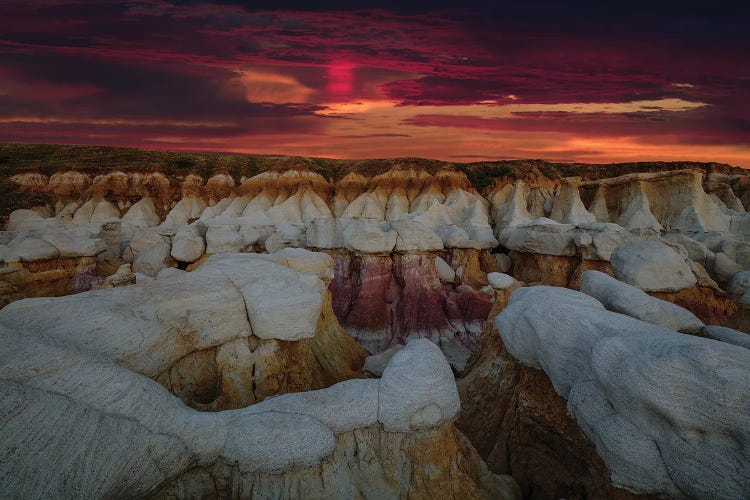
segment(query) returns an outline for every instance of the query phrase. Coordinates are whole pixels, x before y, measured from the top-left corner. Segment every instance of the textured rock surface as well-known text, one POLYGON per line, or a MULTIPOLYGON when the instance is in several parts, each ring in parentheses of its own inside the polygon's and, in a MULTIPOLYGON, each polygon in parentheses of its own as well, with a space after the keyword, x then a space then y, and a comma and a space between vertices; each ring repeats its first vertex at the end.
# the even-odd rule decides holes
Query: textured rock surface
POLYGON ((451 369, 443 360, 443 355, 436 345, 425 339, 415 339, 393 355, 382 375, 378 404, 378 420, 383 423, 385 431, 398 431, 402 432, 427 427, 432 427, 454 419, 460 408, 459 399, 451 369))
POLYGON ((461 411, 456 425, 471 441, 492 470, 498 473, 511 473, 520 484, 524 498, 537 499, 560 498, 604 498, 625 499, 636 498, 635 494, 613 487, 609 478, 609 472, 591 443, 568 415, 564 399, 558 396, 544 373, 521 365, 508 353, 494 325, 495 316, 508 305, 508 291, 501 291, 498 296, 483 331, 480 344, 473 357, 468 371, 457 383, 461 401, 461 411))
POLYGON ((747 455, 749 400, 746 388, 750 378, 750 351, 722 342, 678 334, 632 318, 604 311, 602 305, 589 296, 547 286, 516 290, 507 308, 496 318, 496 326, 508 351, 522 364, 545 371, 557 393, 567 400, 568 407, 581 429, 592 441, 610 471, 613 484, 637 493, 700 497, 735 498, 750 487, 750 459, 747 455), (702 401, 700 408, 693 405, 689 401, 702 401))
POLYGON ((732 294, 739 295, 743 295, 750 290, 750 271, 742 271, 735 274, 731 279, 727 287, 727 291, 732 294))
MULTIPOLYGON (((442 284, 435 263, 436 253, 414 253, 388 255, 356 255, 335 252, 335 277, 329 286, 334 298, 334 310, 346 330, 370 352, 381 352, 393 345, 403 344, 410 335, 428 338, 440 346, 453 366, 462 370, 477 340, 483 322, 491 307, 491 301, 485 294, 473 288, 442 284)), ((486 259, 479 258, 482 251, 470 249, 455 249, 449 253, 440 254, 453 265, 464 269, 462 280, 486 286, 486 262, 493 261, 488 255, 486 259)))
MULTIPOLYGON (((514 473, 529 498, 630 496, 617 485, 652 494, 701 496, 716 476, 728 483, 747 458, 731 446, 746 439, 721 404, 743 405, 743 399, 711 388, 733 391, 737 381, 719 370, 736 371, 732 356, 686 340, 674 348, 659 326, 723 340, 719 350, 744 343, 743 333, 700 323, 750 330, 750 299, 742 298, 750 260, 747 176, 703 165, 701 171, 634 173, 621 165, 599 170, 578 166, 584 178, 561 178, 561 171, 533 161, 493 179, 469 166, 446 166, 446 170, 406 159, 387 172, 369 163, 365 176, 342 166, 329 181, 318 173, 320 165, 279 158, 285 166, 240 181, 224 173, 205 179, 193 174, 169 178, 157 172, 21 174, 12 180, 46 204, 14 212, 0 236, 0 305, 26 295, 63 295, 96 287, 131 285, 58 301, 19 302, 0 311, 0 323, 106 358, 155 380, 192 407, 203 410, 237 408, 261 401, 260 410, 226 418, 241 426, 227 430, 218 460, 193 460, 176 476, 161 469, 162 454, 150 462, 154 477, 162 476, 160 495, 291 496, 302 487, 320 497, 355 496, 376 482, 384 496, 458 496, 449 476, 473 497, 497 482, 460 449, 461 436, 449 430, 454 406, 446 365, 432 345, 410 340, 424 337, 439 346, 456 372, 472 366, 460 385, 465 403, 460 424, 495 471, 514 473), (604 310, 595 299, 570 292, 521 291, 536 308, 499 332, 518 336, 506 345, 484 320, 503 309, 512 290, 527 283, 582 288, 611 310, 648 321, 651 325, 604 310), (335 317, 375 355, 368 358, 366 371, 384 379, 352 382, 334 390, 266 399, 273 395, 326 387, 359 374, 366 352, 347 337, 335 317), (406 467, 403 450, 439 444, 442 459, 471 468, 409 456, 406 467), (486 199, 469 183, 464 171, 484 181, 486 199), (562 332, 534 343, 543 324, 562 332), (704 410, 719 416, 712 430, 705 421, 704 410), (245 431, 244 424, 266 433, 261 440, 245 431), (403 487, 405 481, 429 484, 418 491, 403 487), (421 344, 420 359, 401 362, 421 344), (424 381, 412 368, 426 362, 424 381), (300 246, 327 251, 313 257, 300 246), (115 272, 128 262, 135 273, 115 272), (268 252, 238 257, 235 252, 268 252), (287 451, 270 457, 277 445, 287 451), (386 402, 373 406, 373 394, 386 402), (521 365, 510 352, 535 368, 521 365)), ((175 448, 149 443, 149 452, 175 448)), ((156 430, 162 441, 175 436, 156 430)), ((669 164, 648 166, 663 171, 669 164)))
POLYGON ((655 241, 640 240, 619 246, 612 254, 612 264, 614 273, 618 280, 631 284, 645 291, 677 291, 695 285, 697 281, 690 268, 682 257, 665 244, 655 241))
POLYGON ((633 317, 668 329, 698 334, 703 328, 703 323, 693 314, 689 311, 672 303, 652 297, 638 288, 619 281, 606 274, 593 270, 583 272, 581 291, 593 297, 603 304, 607 309, 633 317))
MULTIPOLYGON (((112 359, 129 369, 155 379, 191 405, 204 409, 218 409, 241 406, 280 392, 318 388, 358 375, 366 353, 342 331, 332 312, 330 298, 324 284, 316 275, 298 271, 253 254, 223 254, 211 257, 197 270, 125 287, 87 292, 70 297, 21 300, 9 305, 0 312, 0 324, 23 331, 53 336, 112 359)), ((302 268, 317 268, 321 259, 313 253, 306 251, 311 264, 302 266, 303 256, 298 254, 295 262, 302 268)), ((330 258, 321 256, 330 265, 330 258)))
POLYGON ((703 336, 713 339, 718 340, 749 349, 750 349, 750 334, 729 328, 718 326, 705 326, 702 332, 703 336))
MULTIPOLYGON (((196 268, 210 253, 275 251, 286 248, 305 247, 325 249, 337 256, 336 275, 332 288, 336 313, 343 324, 369 349, 377 352, 416 334, 439 342, 456 367, 462 366, 474 345, 489 306, 486 274, 493 271, 507 272, 522 282, 578 287, 583 269, 604 269, 616 248, 632 242, 637 245, 666 229, 674 252, 692 259, 683 266, 662 268, 674 259, 663 251, 647 258, 663 274, 653 273, 646 262, 630 266, 635 278, 645 280, 644 289, 670 293, 688 289, 692 268, 701 286, 718 288, 711 278, 723 285, 744 266, 750 267, 750 246, 743 240, 750 227, 748 214, 740 210, 740 182, 733 177, 705 178, 705 193, 699 173, 688 171, 642 173, 583 181, 577 178, 551 179, 533 167, 523 182, 499 177, 482 198, 461 170, 426 171, 410 162, 370 177, 353 172, 334 182, 292 161, 284 169, 270 170, 239 182, 224 173, 205 179, 193 174, 170 180, 162 174, 112 172, 93 178, 79 172, 58 173, 51 177, 27 175, 15 179, 21 188, 50 196, 49 206, 19 211, 11 217, 9 229, 24 232, 17 238, 0 237, 0 259, 11 243, 44 238, 52 229, 91 226, 96 211, 116 217, 107 207, 114 206, 122 216, 122 235, 107 240, 107 251, 97 255, 97 262, 107 260, 111 275, 122 261, 132 263, 134 272, 152 276, 169 267, 196 268), (445 261, 436 284, 420 256, 431 253, 445 261)), ((102 245, 77 236, 66 247, 75 249, 102 245)), ((41 256, 32 244, 23 256, 11 252, 10 259, 31 260, 41 256)), ((611 175, 602 171, 596 177, 611 175)))
MULTIPOLYGON (((390 433, 380 429, 378 403, 381 380, 350 381, 318 392, 291 394, 240 410, 207 414, 190 409, 150 379, 126 369, 102 355, 45 334, 28 335, 0 326, 3 432, 0 438, 3 454, 0 470, 5 493, 12 497, 49 498, 151 496, 157 498, 252 495, 280 497, 303 495, 312 498, 349 497, 360 491, 368 497, 465 498, 519 498, 514 480, 490 473, 473 450, 450 423, 411 421, 411 432, 390 433), (90 472, 80 475, 82 466, 90 472)), ((441 359, 434 359, 450 374, 449 367, 437 348, 428 344, 441 359)), ((421 394, 401 393, 409 401, 421 394)))
POLYGON ((500 290, 507 289, 513 286, 517 282, 513 277, 503 273, 489 273, 487 277, 491 287, 500 290))

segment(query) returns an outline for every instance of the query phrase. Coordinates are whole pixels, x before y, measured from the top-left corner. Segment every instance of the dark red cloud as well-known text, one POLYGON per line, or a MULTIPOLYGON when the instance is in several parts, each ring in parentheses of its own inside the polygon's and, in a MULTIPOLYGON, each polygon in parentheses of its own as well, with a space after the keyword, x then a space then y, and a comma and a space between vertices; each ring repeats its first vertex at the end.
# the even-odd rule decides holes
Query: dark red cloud
POLYGON ((333 117, 315 114, 333 103, 390 100, 404 107, 522 104, 609 103, 671 99, 707 104, 690 112, 596 113, 534 113, 505 118, 482 118, 453 113, 418 112, 402 125, 472 131, 576 134, 589 137, 635 136, 652 143, 727 145, 750 148, 750 17, 716 7, 700 11, 651 5, 641 10, 635 3, 623 8, 597 3, 575 5, 559 2, 526 2, 510 5, 468 1, 457 7, 454 2, 393 2, 383 8, 361 3, 363 10, 352 10, 350 3, 336 2, 333 9, 310 9, 298 2, 253 3, 144 0, 130 2, 61 0, 15 1, 0 4, 0 140, 115 143, 125 145, 147 145, 162 137, 180 137, 177 147, 194 138, 197 149, 237 148, 243 137, 299 134, 302 142, 315 135, 341 142, 341 151, 347 151, 347 141, 392 141, 410 137, 410 131, 374 129, 371 133, 328 133, 333 117))

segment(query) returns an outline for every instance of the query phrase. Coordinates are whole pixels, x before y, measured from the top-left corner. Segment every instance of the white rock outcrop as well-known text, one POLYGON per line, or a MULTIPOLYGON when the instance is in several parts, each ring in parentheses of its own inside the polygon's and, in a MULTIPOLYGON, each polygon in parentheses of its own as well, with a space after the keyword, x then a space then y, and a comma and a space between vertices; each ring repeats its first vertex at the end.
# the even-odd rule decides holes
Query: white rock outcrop
POLYGON ((620 281, 604 273, 589 269, 582 274, 581 292, 588 294, 598 300, 609 310, 620 313, 672 330, 698 334, 702 331, 704 324, 691 312, 675 304, 653 297, 636 287, 620 281))
MULTIPOLYGON (((325 291, 325 284, 314 274, 297 271, 256 254, 220 254, 211 257, 195 271, 143 282, 137 285, 104 290, 96 290, 66 297, 26 299, 12 303, 0 310, 0 325, 17 330, 64 339, 68 342, 107 357, 136 372, 152 377, 156 376, 188 353, 224 344, 234 339, 255 336, 266 339, 295 340, 314 336, 325 291), (182 332, 174 335, 164 335, 165 331, 182 332)), ((315 253, 305 251, 317 262, 315 253)))
POLYGON ((741 271, 733 275, 727 286, 727 292, 737 295, 743 295, 750 290, 750 271, 741 271))
MULTIPOLYGON (((154 493, 159 488, 181 487, 178 497, 218 493, 213 481, 204 482, 195 470, 209 470, 220 477, 236 475, 239 489, 271 497, 296 496, 297 488, 318 498, 347 498, 362 490, 378 496, 402 497, 425 486, 409 480, 414 474, 399 469, 410 466, 410 432, 418 439, 420 456, 431 439, 450 436, 450 430, 440 426, 454 418, 458 410, 458 396, 449 365, 436 346, 427 341, 414 341, 397 354, 386 367, 383 379, 350 380, 319 391, 283 395, 240 410, 206 413, 189 408, 154 381, 127 368, 72 337, 53 332, 30 335, 0 325, 0 409, 3 416, 0 470, 5 494, 13 498, 140 497, 154 493), (377 455, 381 450, 400 465, 394 468, 377 455), (379 425, 398 430, 404 434, 382 434, 379 425), (422 433, 435 428, 437 433, 422 433)), ((493 497, 516 498, 513 481, 489 474, 481 463, 474 473, 483 475, 472 480, 447 457, 440 474, 466 487, 473 484, 474 495, 489 487, 493 497)), ((431 453, 455 453, 449 449, 434 448, 431 453)))
POLYGON ((494 272, 492 273, 488 273, 487 278, 491 287, 497 290, 504 290, 510 288, 515 284, 516 284, 516 280, 511 276, 507 274, 494 272))
POLYGON ((703 336, 713 339, 725 342, 745 348, 750 350, 750 334, 726 327, 711 325, 704 327, 702 332, 703 336))
POLYGON ((658 241, 648 240, 636 240, 617 247, 612 254, 611 260, 614 273, 618 280, 635 286, 645 291, 677 291, 695 285, 697 281, 685 259, 667 245, 658 241))
POLYGON ((612 483, 635 493, 683 497, 732 499, 742 497, 750 488, 750 395, 750 350, 723 342, 678 333, 623 315, 607 311, 594 298, 579 292, 551 287, 527 287, 513 292, 508 306, 496 317, 495 324, 509 353, 522 363, 544 371, 550 379, 556 392, 567 401, 568 410, 586 436, 590 439, 609 470, 612 483))
POLYGON ((176 261, 193 262, 199 259, 206 252, 206 244, 204 238, 206 232, 204 227, 194 223, 194 224, 178 230, 172 240, 171 255, 176 261))
POLYGON ((428 427, 433 427, 454 419, 461 407, 452 371, 439 347, 427 339, 416 339, 411 341, 402 349, 395 353, 382 374, 378 404, 378 419, 387 431, 406 432, 428 427))

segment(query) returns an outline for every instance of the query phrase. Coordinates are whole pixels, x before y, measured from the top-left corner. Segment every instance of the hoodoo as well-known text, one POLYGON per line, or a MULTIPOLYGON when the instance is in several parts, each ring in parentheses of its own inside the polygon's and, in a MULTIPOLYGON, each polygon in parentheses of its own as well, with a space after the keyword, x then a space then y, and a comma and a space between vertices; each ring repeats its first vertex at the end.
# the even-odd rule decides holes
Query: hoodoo
POLYGON ((6 230, 0 233, 0 322, 3 449, 0 483, 11 496, 30 498, 91 496, 172 498, 213 497, 363 497, 509 498, 607 497, 740 498, 749 489, 750 367, 750 223, 744 172, 718 174, 687 165, 613 175, 597 169, 574 178, 555 173, 555 166, 510 169, 488 182, 467 166, 403 161, 375 171, 344 166, 328 177, 303 161, 285 163, 243 178, 219 170, 208 176, 141 171, 28 173, 11 176, 13 187, 35 203, 7 214, 6 230))

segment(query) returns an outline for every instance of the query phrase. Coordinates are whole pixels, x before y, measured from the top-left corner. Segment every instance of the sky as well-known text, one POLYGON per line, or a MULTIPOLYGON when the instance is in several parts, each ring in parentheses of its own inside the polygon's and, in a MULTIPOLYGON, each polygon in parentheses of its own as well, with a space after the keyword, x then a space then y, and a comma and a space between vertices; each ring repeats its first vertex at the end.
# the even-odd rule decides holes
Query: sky
POLYGON ((717 161, 750 168, 750 7, 691 7, 690 3, 589 2, 527 1, 332 2, 132 1, 0 0, 0 141, 130 146, 153 149, 351 158, 424 157, 460 162, 524 158, 593 163, 663 160, 717 161))

